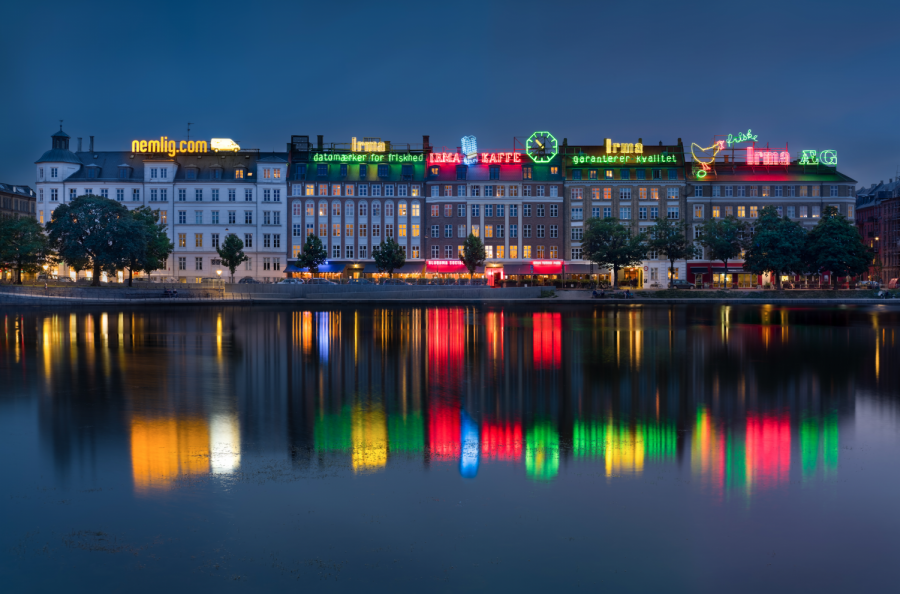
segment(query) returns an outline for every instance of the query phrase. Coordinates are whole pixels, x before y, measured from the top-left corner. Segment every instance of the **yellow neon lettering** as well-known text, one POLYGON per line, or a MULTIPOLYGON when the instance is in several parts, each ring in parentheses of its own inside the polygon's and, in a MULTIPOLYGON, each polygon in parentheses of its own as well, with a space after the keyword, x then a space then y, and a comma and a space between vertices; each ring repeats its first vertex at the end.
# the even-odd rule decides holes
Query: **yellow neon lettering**
POLYGON ((148 145, 147 141, 143 140, 141 141, 140 142, 139 151, 143 153, 148 151, 147 150, 147 145, 148 145))
POLYGON ((176 142, 173 140, 169 140, 168 142, 167 140, 168 148, 168 153, 167 153, 170 157, 174 157, 176 154, 176 142))
POLYGON ((132 152, 135 153, 140 151, 140 141, 136 140, 132 140, 132 152))
POLYGON ((195 146, 195 152, 208 152, 208 143, 205 141, 196 141, 195 146))
POLYGON ((180 141, 179 146, 179 152, 185 152, 187 142, 183 140, 184 141, 180 141))

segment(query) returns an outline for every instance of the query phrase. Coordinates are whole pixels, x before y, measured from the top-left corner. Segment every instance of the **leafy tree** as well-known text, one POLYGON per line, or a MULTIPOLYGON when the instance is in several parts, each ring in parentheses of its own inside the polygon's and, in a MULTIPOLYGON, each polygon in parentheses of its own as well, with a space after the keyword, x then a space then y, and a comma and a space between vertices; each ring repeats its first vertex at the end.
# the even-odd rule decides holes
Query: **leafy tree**
POLYGON ((389 237, 373 248, 372 253, 376 266, 380 272, 388 272, 390 278, 392 278, 393 271, 403 266, 406 260, 406 256, 399 244, 389 237))
POLYGON ((722 219, 709 219, 702 224, 700 242, 706 249, 709 260, 722 261, 727 274, 727 265, 728 261, 738 258, 745 249, 746 243, 744 236, 747 231, 747 225, 733 216, 729 216, 722 219))
POLYGON ((863 242, 856 227, 852 224, 832 206, 828 206, 823 209, 822 217, 816 226, 806 234, 805 240, 801 256, 807 270, 820 274, 826 272, 831 272, 833 290, 837 290, 837 277, 857 275, 867 272, 869 264, 873 261, 873 253, 863 242))
POLYGON ((132 250, 125 254, 126 265, 129 270, 128 286, 132 287, 133 274, 135 270, 147 273, 163 268, 168 257, 174 251, 174 246, 166 233, 166 225, 159 222, 159 211, 145 206, 142 206, 130 212, 136 224, 136 232, 139 236, 131 245, 132 250))
POLYGON ((480 238, 473 233, 470 233, 464 243, 462 252, 459 256, 459 260, 464 263, 469 273, 470 281, 475 270, 479 266, 483 266, 486 258, 486 252, 485 247, 480 238))
POLYGON ((221 259, 224 266, 229 269, 232 283, 234 282, 234 277, 235 271, 240 264, 248 260, 248 256, 244 254, 243 249, 244 245, 242 240, 234 233, 230 233, 226 237, 221 247, 217 248, 217 252, 221 259))
POLYGON ((16 269, 16 284, 22 285, 22 272, 39 272, 43 265, 51 263, 53 259, 48 239, 39 223, 34 218, 28 217, 20 218, 5 218, 0 221, 0 266, 16 269))
POLYGON ((46 226, 51 245, 58 253, 61 259, 71 265, 88 263, 93 272, 92 286, 100 286, 100 271, 112 269, 122 263, 123 255, 132 251, 140 236, 136 223, 126 207, 116 201, 93 195, 83 195, 66 204, 61 204, 53 212, 52 219, 46 226))
POLYGON ((613 269, 613 286, 617 288, 618 272, 621 268, 638 265, 646 257, 647 249, 645 243, 646 235, 642 233, 632 235, 631 230, 621 224, 614 218, 591 218, 585 221, 582 243, 583 251, 583 257, 595 263, 601 268, 613 269))
POLYGON ((307 236, 302 252, 297 259, 297 262, 301 268, 308 268, 309 271, 314 274, 318 273, 318 266, 327 260, 327 252, 320 238, 313 233, 307 236))
POLYGON ((786 217, 779 217, 775 206, 764 206, 759 213, 759 218, 755 226, 755 232, 746 251, 744 259, 744 269, 759 275, 769 271, 775 276, 777 289, 782 290, 781 278, 782 274, 803 271, 803 262, 801 256, 803 250, 805 231, 800 225, 786 217))
POLYGON ((670 261, 669 287, 674 277, 675 261, 693 259, 698 251, 693 242, 688 237, 689 230, 687 223, 677 223, 666 218, 658 218, 656 223, 648 231, 648 248, 664 256, 670 261))

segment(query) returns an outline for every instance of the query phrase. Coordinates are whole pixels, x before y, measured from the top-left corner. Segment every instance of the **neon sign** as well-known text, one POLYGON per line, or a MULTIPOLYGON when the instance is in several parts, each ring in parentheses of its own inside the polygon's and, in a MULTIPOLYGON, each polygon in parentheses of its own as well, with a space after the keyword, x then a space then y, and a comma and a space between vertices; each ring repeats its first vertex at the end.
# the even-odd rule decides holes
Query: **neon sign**
POLYGON ((461 140, 463 153, 465 156, 464 161, 467 165, 471 165, 477 163, 478 157, 476 137, 473 134, 468 136, 464 136, 461 140))
POLYGON ((617 153, 624 154, 643 154, 643 147, 642 143, 612 143, 610 138, 605 138, 605 150, 608 155, 617 153))
POLYGON ((786 166, 790 164, 790 155, 788 151, 782 150, 757 149, 753 147, 747 147, 746 152, 746 163, 751 166, 758 165, 777 165, 786 166))
POLYGON ((677 163, 676 155, 662 154, 660 155, 634 156, 628 155, 602 155, 598 156, 582 155, 575 155, 571 157, 572 165, 587 164, 613 164, 636 163, 641 164, 646 163, 650 164, 665 163, 677 163))
POLYGON ((799 164, 802 165, 816 165, 837 166, 837 152, 834 150, 824 150, 817 154, 817 150, 802 150, 802 155, 799 164))
POLYGON ((727 138, 726 143, 729 147, 735 144, 745 142, 756 142, 758 135, 753 135, 751 129, 748 129, 746 134, 742 132, 735 136, 729 134, 727 138))
MULTIPOLYGON (((522 162, 520 153, 510 152, 504 153, 479 153, 479 159, 481 163, 497 164, 508 163, 516 164, 522 162)), ((460 164, 465 162, 463 156, 459 153, 430 153, 428 160, 429 164, 445 163, 450 164, 460 164)))
POLYGON ((132 153, 165 153, 172 158, 179 153, 204 153, 208 152, 208 143, 205 141, 181 141, 178 143, 164 136, 157 140, 132 140, 132 153))
POLYGON ((350 153, 316 153, 313 157, 313 161, 320 162, 330 162, 353 163, 376 162, 402 163, 409 162, 424 162, 424 155, 391 153, 387 154, 363 153, 354 154, 350 153))
POLYGON ((693 166, 695 177, 702 179, 711 171, 712 165, 715 161, 716 156, 724 147, 725 141, 717 141, 709 147, 701 147, 695 143, 692 143, 691 150, 694 165, 693 166))
POLYGON ((351 137, 351 148, 352 152, 383 152, 387 149, 385 143, 378 138, 364 138, 362 142, 358 142, 356 137, 351 137))

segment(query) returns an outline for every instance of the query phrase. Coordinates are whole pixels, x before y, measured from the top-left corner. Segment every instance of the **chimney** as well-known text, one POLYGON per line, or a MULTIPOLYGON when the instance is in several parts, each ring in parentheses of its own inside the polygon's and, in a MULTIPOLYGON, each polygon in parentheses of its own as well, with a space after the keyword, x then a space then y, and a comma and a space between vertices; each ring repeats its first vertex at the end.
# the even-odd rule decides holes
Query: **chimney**
POLYGON ((643 144, 642 138, 639 138, 638 141, 638 143, 643 144))
POLYGON ((659 146, 663 146, 663 144, 661 140, 659 142, 659 146))
POLYGON ((430 136, 428 135, 423 135, 423 151, 426 152, 430 152, 430 136))
POLYGON ((677 143, 677 145, 681 145, 682 143, 682 139, 680 138, 678 138, 677 143))
POLYGON ((90 141, 89 150, 92 154, 94 150, 94 136, 90 136, 90 141))
POLYGON ((324 142, 323 135, 317 135, 317 147, 319 151, 323 150, 324 146, 324 142))
POLYGON ((77 152, 82 152, 82 137, 78 137, 77 140, 77 152))

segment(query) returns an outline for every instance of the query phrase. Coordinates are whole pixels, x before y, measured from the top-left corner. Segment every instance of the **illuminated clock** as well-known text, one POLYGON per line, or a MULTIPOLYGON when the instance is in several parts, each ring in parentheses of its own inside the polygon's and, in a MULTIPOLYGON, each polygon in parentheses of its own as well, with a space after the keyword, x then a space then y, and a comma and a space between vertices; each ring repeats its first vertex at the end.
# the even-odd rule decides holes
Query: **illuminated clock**
POLYGON ((558 143, 555 137, 547 131, 539 131, 532 134, 526 142, 526 151, 529 157, 536 163, 546 163, 553 159, 558 153, 558 143))

